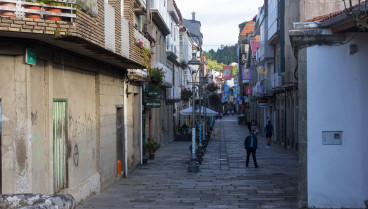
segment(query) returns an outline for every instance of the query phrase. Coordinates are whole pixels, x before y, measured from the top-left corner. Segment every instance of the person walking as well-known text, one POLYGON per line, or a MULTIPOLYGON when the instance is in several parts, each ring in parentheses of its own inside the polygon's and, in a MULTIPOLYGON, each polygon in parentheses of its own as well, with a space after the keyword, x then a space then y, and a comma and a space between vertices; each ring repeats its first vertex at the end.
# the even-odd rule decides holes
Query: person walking
POLYGON ((257 129, 258 131, 257 127, 257 123, 256 120, 252 120, 251 129, 252 130, 254 131, 254 135, 257 136, 258 132, 257 129))
POLYGON ((247 154, 246 159, 246 166, 248 169, 250 155, 252 154, 252 156, 255 168, 258 168, 258 166, 256 158, 256 153, 258 142, 257 138, 254 134, 254 132, 252 129, 249 136, 247 136, 244 142, 244 146, 246 150, 247 154))
POLYGON ((271 142, 273 134, 273 127, 270 120, 269 120, 267 125, 265 127, 265 132, 266 134, 267 146, 265 147, 269 148, 271 146, 271 142))

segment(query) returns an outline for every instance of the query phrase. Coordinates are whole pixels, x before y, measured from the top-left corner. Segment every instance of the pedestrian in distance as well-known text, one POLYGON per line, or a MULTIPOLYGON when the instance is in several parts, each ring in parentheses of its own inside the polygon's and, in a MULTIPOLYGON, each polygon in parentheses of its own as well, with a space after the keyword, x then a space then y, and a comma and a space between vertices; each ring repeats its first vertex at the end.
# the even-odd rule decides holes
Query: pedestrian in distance
POLYGON ((249 136, 247 136, 244 142, 244 146, 246 150, 247 154, 246 159, 246 166, 248 169, 250 155, 252 154, 252 156, 255 168, 258 168, 258 166, 256 158, 256 153, 258 142, 257 138, 254 134, 254 132, 252 129, 249 136))
POLYGON ((258 133, 257 128, 257 124, 256 120, 252 120, 251 129, 252 130, 254 131, 254 135, 257 136, 258 133))
POLYGON ((273 134, 273 127, 270 120, 269 120, 267 125, 265 127, 265 132, 266 134, 267 146, 265 147, 269 148, 271 146, 271 142, 273 134))
POLYGON ((251 129, 252 123, 253 122, 249 121, 248 120, 247 125, 249 132, 250 134, 251 129))

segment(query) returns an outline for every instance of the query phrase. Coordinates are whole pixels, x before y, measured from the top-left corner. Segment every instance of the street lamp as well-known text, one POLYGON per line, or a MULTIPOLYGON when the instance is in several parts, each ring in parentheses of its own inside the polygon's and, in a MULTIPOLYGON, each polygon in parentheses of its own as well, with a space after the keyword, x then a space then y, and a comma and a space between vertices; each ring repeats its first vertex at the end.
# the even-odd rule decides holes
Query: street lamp
MULTIPOLYGON (((199 68, 196 73, 192 68, 192 74, 191 72, 192 78, 192 102, 193 100, 192 109, 192 149, 191 158, 188 167, 188 171, 192 172, 197 170, 198 168, 199 170, 198 165, 196 157, 196 139, 195 120, 195 84, 193 76, 194 73, 198 74, 199 68)), ((201 66, 202 64, 201 62, 197 60, 196 53, 197 55, 197 51, 194 47, 192 50, 192 61, 191 59, 188 63, 188 65, 197 65, 201 66)))

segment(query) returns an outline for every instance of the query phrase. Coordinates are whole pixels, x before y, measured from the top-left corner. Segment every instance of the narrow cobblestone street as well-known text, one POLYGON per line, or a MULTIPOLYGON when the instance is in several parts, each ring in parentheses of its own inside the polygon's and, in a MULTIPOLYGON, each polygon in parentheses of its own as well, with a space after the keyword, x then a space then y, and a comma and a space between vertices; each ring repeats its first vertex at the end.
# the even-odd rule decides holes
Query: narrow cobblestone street
POLYGON ((187 162, 190 157, 189 147, 191 142, 175 142, 156 153, 156 159, 132 172, 127 178, 122 179, 119 183, 83 202, 78 208, 188 208, 297 208, 297 154, 278 145, 273 144, 270 148, 266 148, 266 138, 260 135, 257 153, 257 159, 260 166, 258 169, 254 168, 252 158, 249 164, 249 168, 245 168, 245 150, 243 146, 243 141, 248 132, 247 127, 237 125, 236 116, 228 116, 216 121, 215 130, 221 129, 221 139, 211 140, 208 146, 199 173, 187 173, 187 162))

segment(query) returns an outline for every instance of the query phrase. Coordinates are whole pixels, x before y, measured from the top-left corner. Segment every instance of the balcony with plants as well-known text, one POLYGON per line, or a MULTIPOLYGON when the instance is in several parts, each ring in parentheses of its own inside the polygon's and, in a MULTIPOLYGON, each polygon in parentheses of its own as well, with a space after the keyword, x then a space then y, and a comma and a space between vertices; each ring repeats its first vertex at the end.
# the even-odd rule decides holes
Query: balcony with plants
POLYGON ((143 69, 128 69, 128 75, 130 79, 138 81, 143 81, 147 80, 148 76, 148 70, 151 66, 151 61, 152 55, 153 53, 151 49, 149 40, 138 30, 135 27, 134 34, 135 39, 134 46, 134 53, 138 54, 140 62, 144 64, 145 68, 143 69))
POLYGON ((112 64, 118 67, 127 68, 144 68, 143 62, 134 61, 127 53, 131 47, 129 41, 123 42, 127 36, 129 40, 130 26, 126 19, 120 15, 120 12, 115 12, 115 8, 105 1, 89 0, 27 0, 23 1, 17 0, 0 0, 0 37, 19 38, 37 40, 81 55, 112 64), (116 27, 116 24, 122 24, 121 27, 116 27))

